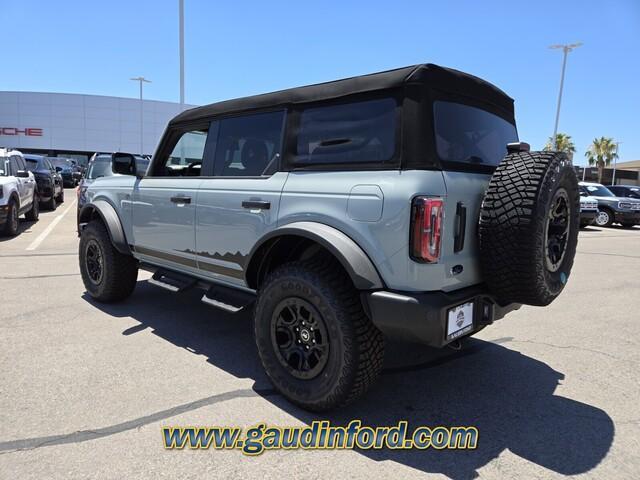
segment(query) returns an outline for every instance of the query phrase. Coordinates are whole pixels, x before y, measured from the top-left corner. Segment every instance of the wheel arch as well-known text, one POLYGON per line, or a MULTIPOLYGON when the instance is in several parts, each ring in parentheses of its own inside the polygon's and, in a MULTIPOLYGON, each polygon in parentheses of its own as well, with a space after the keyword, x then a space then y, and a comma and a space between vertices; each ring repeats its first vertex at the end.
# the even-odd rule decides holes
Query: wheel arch
POLYGON ((374 264, 362 249, 356 242, 339 230, 327 225, 313 222, 294 222, 280 227, 266 234, 258 241, 249 254, 245 270, 245 281, 250 288, 257 289, 262 281, 270 271, 287 261, 303 257, 305 253, 319 248, 329 252, 342 266, 351 279, 356 289, 361 290, 370 290, 384 288, 384 284, 374 264))
POLYGON ((102 221, 106 228, 112 243, 116 249, 123 254, 131 255, 132 253, 126 238, 122 224, 114 207, 107 200, 98 199, 83 206, 78 215, 78 231, 81 233, 83 225, 88 223, 93 220, 98 219, 102 221))

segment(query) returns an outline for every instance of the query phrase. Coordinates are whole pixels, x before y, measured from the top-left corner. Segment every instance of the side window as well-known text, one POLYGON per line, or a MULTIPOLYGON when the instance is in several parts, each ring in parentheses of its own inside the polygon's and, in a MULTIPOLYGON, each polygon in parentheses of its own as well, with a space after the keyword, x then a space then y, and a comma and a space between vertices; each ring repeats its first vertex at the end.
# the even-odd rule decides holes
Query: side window
POLYGON ((160 159, 160 163, 154 166, 153 171, 154 176, 200 176, 208 132, 207 128, 186 131, 181 133, 169 155, 160 159))
POLYGON ((10 167, 10 174, 15 176, 20 169, 17 156, 11 156, 10 159, 9 163, 10 167))
POLYGON ((396 115, 397 101, 392 98, 379 99, 308 108, 301 112, 297 142, 295 164, 302 165, 365 163, 380 163, 392 160, 396 147, 396 115))
POLYGON ((219 131, 215 154, 215 176, 256 176, 267 175, 276 171, 281 153, 281 146, 285 114, 284 110, 276 112, 262 113, 222 119, 219 123, 219 131))

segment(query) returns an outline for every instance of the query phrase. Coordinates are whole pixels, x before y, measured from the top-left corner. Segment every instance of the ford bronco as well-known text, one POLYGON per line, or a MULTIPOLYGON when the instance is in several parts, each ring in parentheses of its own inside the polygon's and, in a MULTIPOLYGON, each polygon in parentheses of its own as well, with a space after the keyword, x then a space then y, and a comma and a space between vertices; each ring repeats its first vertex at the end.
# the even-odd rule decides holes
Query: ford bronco
POLYGON ((560 152, 530 152, 528 144, 518 141, 512 99, 496 87, 473 76, 427 63, 390 71, 233 100, 187 110, 170 121, 144 176, 138 172, 133 154, 113 153, 113 172, 122 174, 98 179, 87 189, 87 202, 78 215, 80 269, 87 292, 99 302, 122 301, 133 292, 140 267, 154 272, 149 282, 174 293, 190 288, 203 288, 203 302, 230 312, 251 310, 256 347, 269 379, 286 398, 306 409, 321 411, 349 403, 366 391, 381 370, 385 337, 441 347, 468 337, 523 304, 546 306, 561 293, 569 277, 575 253, 580 215, 577 179, 569 159, 560 152))

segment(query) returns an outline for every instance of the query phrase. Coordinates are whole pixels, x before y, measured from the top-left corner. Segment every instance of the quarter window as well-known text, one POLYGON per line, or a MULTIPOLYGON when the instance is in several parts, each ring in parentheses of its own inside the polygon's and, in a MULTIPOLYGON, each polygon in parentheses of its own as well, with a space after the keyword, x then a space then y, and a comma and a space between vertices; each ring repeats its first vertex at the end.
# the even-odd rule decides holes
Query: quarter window
POLYGON ((389 161, 393 158, 395 151, 397 101, 391 98, 380 99, 311 108, 305 109, 301 114, 297 143, 295 163, 305 165, 359 163, 381 163, 389 161))

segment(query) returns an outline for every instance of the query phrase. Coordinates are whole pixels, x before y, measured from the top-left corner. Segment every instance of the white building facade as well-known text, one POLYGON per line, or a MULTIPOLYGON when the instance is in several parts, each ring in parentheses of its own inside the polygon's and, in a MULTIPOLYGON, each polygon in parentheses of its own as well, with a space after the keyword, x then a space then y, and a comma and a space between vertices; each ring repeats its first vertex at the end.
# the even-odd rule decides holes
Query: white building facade
MULTIPOLYGON (((152 154, 169 120, 180 112, 180 105, 176 103, 150 100, 142 100, 142 117, 140 99, 74 94, 0 91, 0 147, 16 148, 26 153, 36 153, 87 160, 94 152, 111 152, 120 151, 133 153, 152 154)), ((194 106, 185 104, 185 110, 194 106)))

